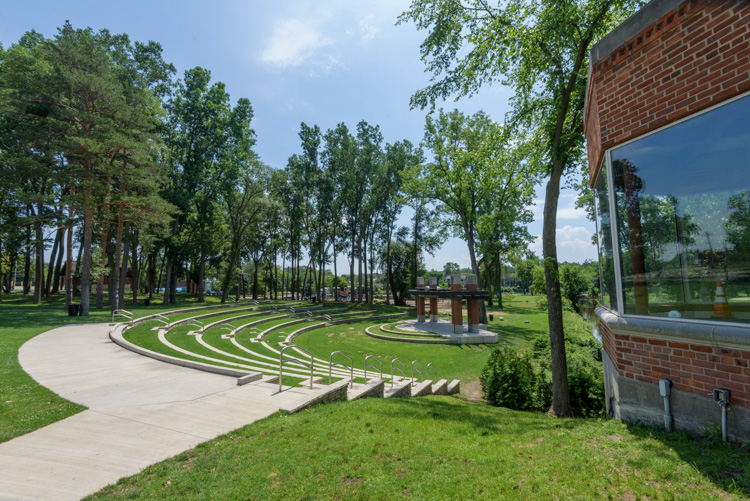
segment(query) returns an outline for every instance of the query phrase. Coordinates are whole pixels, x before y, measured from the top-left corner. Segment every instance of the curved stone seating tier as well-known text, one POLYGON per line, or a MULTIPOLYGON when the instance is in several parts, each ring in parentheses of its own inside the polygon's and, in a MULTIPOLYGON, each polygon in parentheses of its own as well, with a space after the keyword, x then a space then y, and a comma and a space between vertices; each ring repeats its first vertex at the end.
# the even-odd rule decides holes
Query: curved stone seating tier
MULTIPOLYGON (((374 316, 375 310, 351 312, 349 308, 328 308, 322 313, 323 304, 297 309, 275 304, 261 305, 232 304, 218 307, 191 308, 169 312, 172 316, 190 313, 198 313, 156 328, 158 341, 172 354, 157 353, 127 341, 123 335, 127 328, 150 320, 159 315, 143 317, 128 324, 116 324, 109 335, 115 343, 130 350, 162 361, 215 373, 237 377, 239 385, 261 379, 270 383, 278 380, 280 351, 264 338, 291 325, 309 323, 286 335, 285 341, 277 342, 281 348, 301 334, 335 324, 404 317, 405 313, 374 316), (240 332, 268 322, 284 318, 294 319, 273 325, 247 340, 237 339, 240 332), (186 333, 177 331, 178 326, 223 315, 224 317, 186 333), (228 336, 217 331, 222 325, 248 319, 253 319, 233 329, 228 336)), ((458 391, 458 381, 451 382, 451 386, 444 380, 434 383, 427 381, 411 386, 411 378, 395 378, 393 389, 384 389, 385 379, 391 379, 383 375, 383 380, 370 378, 348 390, 347 400, 366 396, 415 396, 434 392, 440 394, 458 391)), ((313 385, 327 381, 329 370, 333 381, 348 380, 351 373, 357 381, 364 381, 365 369, 329 366, 329 361, 313 357, 312 362, 313 385)), ((286 387, 290 384, 310 385, 310 368, 292 362, 284 365, 282 376, 286 387)), ((308 363, 311 357, 293 347, 291 356, 308 363)))
POLYGON ((465 331, 461 333, 452 333, 453 325, 446 322, 421 322, 411 320, 397 325, 402 331, 395 331, 391 329, 384 329, 382 324, 379 328, 385 334, 374 331, 375 325, 366 329, 367 335, 379 339, 412 343, 431 344, 494 344, 498 342, 498 334, 488 331, 480 326, 479 332, 473 333, 465 331))
MULTIPOLYGON (((204 355, 170 342, 166 337, 166 329, 160 330, 159 340, 171 349, 188 356, 205 360, 214 363, 220 363, 252 369, 265 373, 278 373, 278 356, 280 352, 265 342, 255 346, 251 349, 241 345, 235 336, 230 338, 231 343, 248 353, 252 358, 229 353, 225 350, 212 345, 206 341, 203 335, 208 329, 208 325, 199 330, 192 332, 194 340, 203 347, 216 353, 224 358, 220 359, 204 355)), ((322 376, 328 374, 328 361, 315 359, 313 374, 322 376)), ((337 369, 332 372, 339 377, 345 377, 349 374, 347 370, 337 369)), ((362 317, 341 319, 349 322, 368 319, 374 317, 362 317)), ((293 366, 289 366, 289 375, 300 375, 293 366)), ((293 321, 296 323, 309 321, 316 317, 307 317, 293 321)), ((178 339, 182 339, 182 343, 191 342, 185 340, 183 333, 175 333, 178 339)), ((284 323, 269 328, 268 331, 279 329, 288 324, 284 323)), ((219 325, 226 322, 230 322, 233 318, 227 318, 213 323, 219 325)), ((364 371, 355 371, 355 377, 364 377, 364 371)), ((318 328, 321 324, 314 324, 300 330, 308 330, 312 327, 318 328)), ((309 370, 300 367, 298 372, 307 372, 309 378, 309 370)), ((299 352, 299 357, 306 361, 307 356, 299 352)), ((285 375, 287 374, 285 366, 285 375)))

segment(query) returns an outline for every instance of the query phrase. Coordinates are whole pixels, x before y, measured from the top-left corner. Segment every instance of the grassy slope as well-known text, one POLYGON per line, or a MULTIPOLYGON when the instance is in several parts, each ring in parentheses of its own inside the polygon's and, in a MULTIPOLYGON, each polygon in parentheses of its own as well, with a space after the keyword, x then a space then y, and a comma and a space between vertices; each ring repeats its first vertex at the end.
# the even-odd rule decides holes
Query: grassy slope
POLYGON ((747 449, 732 448, 719 442, 699 441, 680 433, 670 434, 612 421, 557 419, 545 415, 512 411, 463 401, 453 397, 428 397, 417 399, 373 399, 321 406, 287 417, 277 414, 188 451, 101 491, 89 499, 381 499, 407 497, 426 499, 740 499, 750 492, 750 459, 747 449))
MULTIPOLYGON (((548 332, 546 312, 538 308, 536 301, 537 296, 517 295, 504 302, 504 310, 491 309, 487 310, 494 315, 494 321, 490 322, 489 330, 499 333, 499 344, 458 345, 422 344, 383 340, 370 337, 365 332, 365 328, 371 325, 393 324, 392 320, 374 322, 370 321, 339 325, 310 331, 301 335, 295 339, 295 343, 312 352, 316 357, 327 359, 332 351, 342 350, 354 358, 356 367, 362 367, 364 356, 371 354, 381 357, 384 373, 390 374, 390 361, 395 357, 403 361, 409 375, 412 360, 417 360, 422 364, 426 377, 427 364, 431 363, 438 369, 438 378, 460 379, 464 382, 476 380, 485 364, 491 350, 500 345, 508 345, 518 349, 528 349, 533 339, 548 332)), ((583 322, 581 318, 572 314, 566 314, 566 323, 583 322)))
MULTIPOLYGON (((19 293, 8 295, 3 294, 3 301, 0 305, 0 385, 0 443, 9 440, 81 411, 84 407, 65 400, 38 384, 22 370, 18 361, 18 349, 28 340, 45 331, 61 326, 79 323, 111 322, 111 314, 107 308, 100 310, 92 309, 89 317, 68 317, 64 305, 64 297, 58 296, 45 300, 41 305, 33 305, 31 295, 25 296, 19 293)), ((170 309, 187 307, 197 305, 195 299, 186 295, 178 295, 178 304, 167 308, 157 305, 149 307, 127 305, 126 309, 140 316, 170 309)), ((207 304, 219 303, 218 298, 207 298, 207 304)))

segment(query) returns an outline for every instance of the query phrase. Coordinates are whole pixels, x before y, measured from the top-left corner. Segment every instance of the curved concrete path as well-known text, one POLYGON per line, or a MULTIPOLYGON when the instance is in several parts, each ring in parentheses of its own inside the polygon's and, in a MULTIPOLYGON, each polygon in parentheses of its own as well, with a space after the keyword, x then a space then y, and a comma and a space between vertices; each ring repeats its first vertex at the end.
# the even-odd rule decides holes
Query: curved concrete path
POLYGON ((260 381, 237 387, 236 378, 202 372, 156 361, 120 348, 108 339, 110 324, 87 324, 62 327, 35 336, 19 349, 19 360, 24 370, 39 383, 69 400, 87 406, 88 410, 0 445, 0 499, 29 499, 58 500, 79 499, 150 465, 189 449, 200 443, 271 415, 282 407, 291 408, 304 404, 318 395, 313 391, 294 388, 277 393, 277 385, 260 381))

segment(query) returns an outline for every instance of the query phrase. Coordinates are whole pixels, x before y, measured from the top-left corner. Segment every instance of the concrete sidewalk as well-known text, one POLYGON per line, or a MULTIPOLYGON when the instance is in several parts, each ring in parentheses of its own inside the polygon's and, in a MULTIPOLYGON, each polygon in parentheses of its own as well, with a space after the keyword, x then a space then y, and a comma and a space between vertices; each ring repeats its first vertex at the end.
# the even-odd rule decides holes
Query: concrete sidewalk
POLYGON ((236 378, 206 373, 160 362, 124 350, 109 340, 109 324, 87 324, 61 327, 32 338, 19 349, 19 360, 23 368, 38 382, 67 399, 89 407, 86 411, 0 445, 0 499, 33 499, 58 500, 79 499, 150 465, 189 449, 200 443, 271 415, 282 407, 296 407, 314 398, 318 393, 294 388, 277 394, 275 385, 259 382, 237 387, 236 378))

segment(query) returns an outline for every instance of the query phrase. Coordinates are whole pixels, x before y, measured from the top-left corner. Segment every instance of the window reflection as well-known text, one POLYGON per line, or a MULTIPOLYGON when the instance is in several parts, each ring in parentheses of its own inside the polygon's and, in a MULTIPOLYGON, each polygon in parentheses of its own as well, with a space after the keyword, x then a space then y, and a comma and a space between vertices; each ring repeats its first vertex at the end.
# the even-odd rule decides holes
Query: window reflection
MULTIPOLYGON (((611 161, 625 313, 740 322, 750 322, 750 97, 746 97, 611 151, 611 161), (722 281, 732 316, 726 319, 714 316, 714 301, 718 281, 722 281)), ((606 191, 606 186, 597 191, 602 231, 608 216, 601 191, 606 191)), ((602 259, 607 259, 607 245, 612 246, 600 232, 602 259)), ((606 280, 605 264, 602 264, 602 282, 606 280)))

